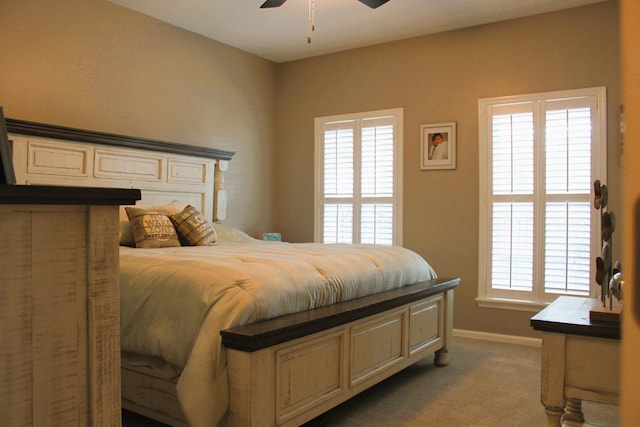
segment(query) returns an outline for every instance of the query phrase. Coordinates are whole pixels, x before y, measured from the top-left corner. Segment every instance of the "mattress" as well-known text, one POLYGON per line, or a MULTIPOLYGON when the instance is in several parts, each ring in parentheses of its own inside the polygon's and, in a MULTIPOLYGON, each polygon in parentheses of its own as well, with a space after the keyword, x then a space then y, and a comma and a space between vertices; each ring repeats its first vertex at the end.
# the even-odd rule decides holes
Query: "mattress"
POLYGON ((222 347, 220 330, 335 303, 435 278, 436 274, 424 259, 410 250, 389 246, 269 242, 253 239, 240 232, 226 232, 218 228, 218 241, 213 246, 146 249, 120 247, 121 333, 122 351, 141 355, 158 357, 176 367, 181 373, 177 387, 178 398, 188 422, 195 426, 212 426, 217 424, 227 410, 229 397, 225 353, 222 347))

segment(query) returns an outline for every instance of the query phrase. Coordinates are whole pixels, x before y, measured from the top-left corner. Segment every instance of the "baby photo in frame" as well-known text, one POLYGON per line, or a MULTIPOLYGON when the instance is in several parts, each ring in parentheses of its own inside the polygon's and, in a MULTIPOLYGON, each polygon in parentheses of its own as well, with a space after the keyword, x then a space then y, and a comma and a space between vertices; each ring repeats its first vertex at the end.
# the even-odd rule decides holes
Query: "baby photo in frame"
POLYGON ((421 147, 420 158, 421 159, 420 170, 456 169, 456 122, 442 123, 421 125, 421 147))

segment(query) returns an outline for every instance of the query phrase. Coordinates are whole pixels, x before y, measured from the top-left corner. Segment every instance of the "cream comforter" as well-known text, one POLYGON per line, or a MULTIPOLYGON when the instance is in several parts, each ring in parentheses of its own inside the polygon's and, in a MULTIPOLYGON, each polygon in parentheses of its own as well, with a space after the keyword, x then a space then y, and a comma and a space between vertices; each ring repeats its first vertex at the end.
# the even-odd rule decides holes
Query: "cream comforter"
POLYGON ((153 249, 138 249, 121 247, 120 272, 122 350, 145 355, 157 356, 183 370, 178 385, 178 397, 189 424, 196 426, 214 426, 221 420, 228 407, 228 384, 225 353, 222 349, 220 330, 354 298, 434 278, 435 272, 418 254, 402 248, 358 245, 291 244, 235 237, 227 239, 222 236, 214 246, 153 249))

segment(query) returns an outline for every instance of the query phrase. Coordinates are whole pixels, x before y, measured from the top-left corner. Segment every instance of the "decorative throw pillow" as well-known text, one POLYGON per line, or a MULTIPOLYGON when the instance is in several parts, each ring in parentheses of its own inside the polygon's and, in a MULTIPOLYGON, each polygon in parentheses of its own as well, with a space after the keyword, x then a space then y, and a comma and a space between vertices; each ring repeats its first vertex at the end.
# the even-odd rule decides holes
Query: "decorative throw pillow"
POLYGON ((132 227, 136 248, 150 248, 173 247, 180 246, 180 242, 174 227, 166 212, 144 209, 133 207, 126 207, 125 209, 132 227))
POLYGON ((195 208, 191 205, 187 205, 181 212, 171 215, 170 218, 173 223, 182 243, 186 245, 201 246, 206 246, 215 243, 217 238, 216 231, 205 217, 195 208))
POLYGON ((135 205, 131 205, 125 206, 123 205, 119 206, 119 244, 122 246, 136 247, 135 242, 131 225, 125 207, 134 207, 144 209, 152 209, 151 207, 143 204, 137 204, 135 205))

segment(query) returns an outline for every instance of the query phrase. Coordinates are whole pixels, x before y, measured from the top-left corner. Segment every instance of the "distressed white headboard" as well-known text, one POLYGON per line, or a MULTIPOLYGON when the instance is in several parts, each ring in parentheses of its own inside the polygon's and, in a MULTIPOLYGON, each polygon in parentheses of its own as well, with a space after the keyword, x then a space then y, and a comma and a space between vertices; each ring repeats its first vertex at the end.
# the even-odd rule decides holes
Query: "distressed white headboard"
POLYGON ((7 127, 13 150, 13 161, 17 184, 131 188, 141 189, 141 203, 152 206, 169 204, 174 199, 196 206, 210 221, 223 221, 226 216, 226 198, 223 175, 234 152, 84 130, 42 124, 11 119, 7 119, 7 127))

